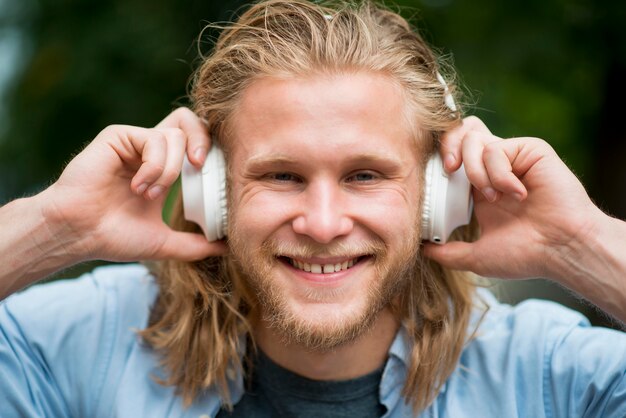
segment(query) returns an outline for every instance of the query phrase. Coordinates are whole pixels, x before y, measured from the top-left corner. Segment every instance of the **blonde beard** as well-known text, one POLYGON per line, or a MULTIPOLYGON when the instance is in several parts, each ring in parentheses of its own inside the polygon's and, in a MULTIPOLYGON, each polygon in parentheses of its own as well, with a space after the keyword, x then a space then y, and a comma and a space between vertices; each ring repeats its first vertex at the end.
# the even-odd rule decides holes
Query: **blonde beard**
MULTIPOLYGON (((392 258, 383 242, 379 240, 361 244, 357 248, 340 244, 320 245, 311 244, 293 245, 268 240, 259 248, 250 249, 245 239, 234 229, 229 236, 229 246, 236 265, 244 280, 246 286, 250 287, 250 295, 255 299, 253 303, 259 307, 262 321, 281 337, 286 344, 293 344, 319 352, 329 351, 353 341, 370 329, 382 310, 391 305, 392 301, 406 286, 409 278, 416 277, 419 241, 414 231, 404 245, 392 258), (286 297, 280 287, 273 284, 272 269, 279 263, 276 254, 288 254, 292 257, 305 259, 321 253, 327 256, 342 255, 371 254, 376 276, 382 279, 372 281, 366 292, 365 309, 349 317, 341 316, 334 317, 331 325, 325 324, 318 326, 311 320, 306 321, 291 311, 286 297)), ((336 296, 331 292, 310 290, 306 297, 317 302, 323 302, 336 296)))

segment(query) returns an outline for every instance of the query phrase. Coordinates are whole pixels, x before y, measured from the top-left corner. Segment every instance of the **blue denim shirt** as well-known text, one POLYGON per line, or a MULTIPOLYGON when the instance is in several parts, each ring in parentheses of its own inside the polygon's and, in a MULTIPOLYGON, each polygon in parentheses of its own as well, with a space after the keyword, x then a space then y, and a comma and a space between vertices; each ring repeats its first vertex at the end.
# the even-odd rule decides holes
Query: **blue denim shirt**
MULTIPOLYGON (((153 279, 142 266, 126 265, 99 268, 79 279, 37 286, 9 298, 0 304, 0 417, 214 417, 221 406, 216 391, 210 390, 185 409, 174 388, 157 384, 152 377, 163 376, 157 355, 142 343, 135 331, 145 327, 157 290, 153 279)), ((579 314, 551 302, 527 301, 515 307, 500 304, 484 289, 479 296, 490 306, 475 337, 464 349, 459 366, 449 378, 435 400, 420 417, 595 417, 626 418, 626 333, 590 327, 586 319, 579 314)), ((391 346, 380 386, 380 401, 389 410, 385 416, 391 418, 416 416, 401 395, 410 347, 401 329, 391 346)), ((243 392, 243 378, 237 375, 231 383, 233 398, 238 401, 243 392)), ((477 310, 473 322, 481 315, 477 310)))

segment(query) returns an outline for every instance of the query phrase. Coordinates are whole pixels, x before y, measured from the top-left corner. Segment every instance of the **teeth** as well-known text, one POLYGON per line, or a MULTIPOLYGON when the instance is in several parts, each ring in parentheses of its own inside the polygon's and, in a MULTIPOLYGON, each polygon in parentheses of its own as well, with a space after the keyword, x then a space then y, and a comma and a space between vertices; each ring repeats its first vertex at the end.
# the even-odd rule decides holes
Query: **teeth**
POLYGON ((356 263, 357 259, 352 259, 341 263, 331 264, 313 264, 307 263, 294 259, 289 258, 289 261, 291 265, 301 270, 318 274, 324 273, 325 274, 342 271, 352 267, 356 263))

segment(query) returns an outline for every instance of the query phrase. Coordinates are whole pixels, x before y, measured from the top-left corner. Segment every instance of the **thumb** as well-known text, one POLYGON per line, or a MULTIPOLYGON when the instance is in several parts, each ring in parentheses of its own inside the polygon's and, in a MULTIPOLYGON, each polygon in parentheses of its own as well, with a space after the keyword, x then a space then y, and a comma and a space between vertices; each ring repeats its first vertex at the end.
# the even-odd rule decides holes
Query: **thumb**
POLYGON ((439 245, 431 243, 424 243, 424 255, 445 267, 456 270, 475 270, 476 266, 475 257, 473 257, 473 252, 475 244, 459 241, 454 241, 443 245, 439 245))
POLYGON ((165 259, 169 258, 181 261, 195 261, 203 259, 210 256, 220 256, 225 255, 228 251, 228 247, 224 241, 219 241, 209 242, 203 234, 188 232, 171 231, 168 236, 159 253, 154 256, 158 259, 165 259))

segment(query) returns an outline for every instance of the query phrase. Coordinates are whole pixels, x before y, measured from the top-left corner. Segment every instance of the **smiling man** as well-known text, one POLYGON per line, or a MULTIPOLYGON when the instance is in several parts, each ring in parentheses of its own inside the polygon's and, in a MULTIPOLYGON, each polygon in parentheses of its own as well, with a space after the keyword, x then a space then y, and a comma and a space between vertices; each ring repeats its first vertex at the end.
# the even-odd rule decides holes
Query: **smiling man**
MULTIPOLYGON (((377 320, 381 331, 387 330, 383 345, 388 345, 397 328, 389 312, 378 316, 404 284, 417 253, 419 242, 418 224, 420 179, 417 173, 420 165, 409 125, 402 117, 405 104, 399 87, 386 77, 362 72, 305 79, 265 79, 255 82, 243 96, 238 114, 233 121, 233 145, 231 150, 233 229, 230 238, 231 249, 256 293, 267 309, 265 330, 278 329, 283 335, 308 348, 332 349, 351 341, 377 320), (391 219, 385 215, 395 213, 391 219)), ((272 333, 261 338, 263 345, 281 341, 272 333)))
POLYGON ((626 321, 626 285, 625 222, 606 216, 591 202, 581 184, 544 141, 533 138, 497 139, 476 117, 463 119, 451 101, 455 85, 441 83, 439 60, 402 17, 371 3, 335 3, 325 6, 295 0, 259 2, 223 30, 212 55, 203 60, 191 89, 195 112, 179 108, 154 128, 108 126, 71 162, 54 185, 35 196, 12 202, 1 208, 0 294, 4 297, 66 266, 94 258, 117 261, 160 260, 145 267, 135 264, 100 268, 80 279, 37 286, 5 299, 0 306, 0 416, 5 417, 65 416, 228 417, 626 417, 626 336, 621 332, 592 328, 582 316, 550 302, 531 301, 512 307, 499 304, 486 289, 477 289, 474 273, 505 278, 548 277, 582 295, 619 320, 626 321), (165 194, 180 172, 184 156, 201 168, 210 145, 209 135, 224 151, 227 163, 228 229, 225 241, 207 242, 196 225, 185 220, 179 200, 170 227, 160 220, 165 194), (473 226, 458 229, 444 246, 420 242, 426 160, 439 150, 450 173, 463 164, 474 189, 475 213, 482 235, 473 242, 473 226))

